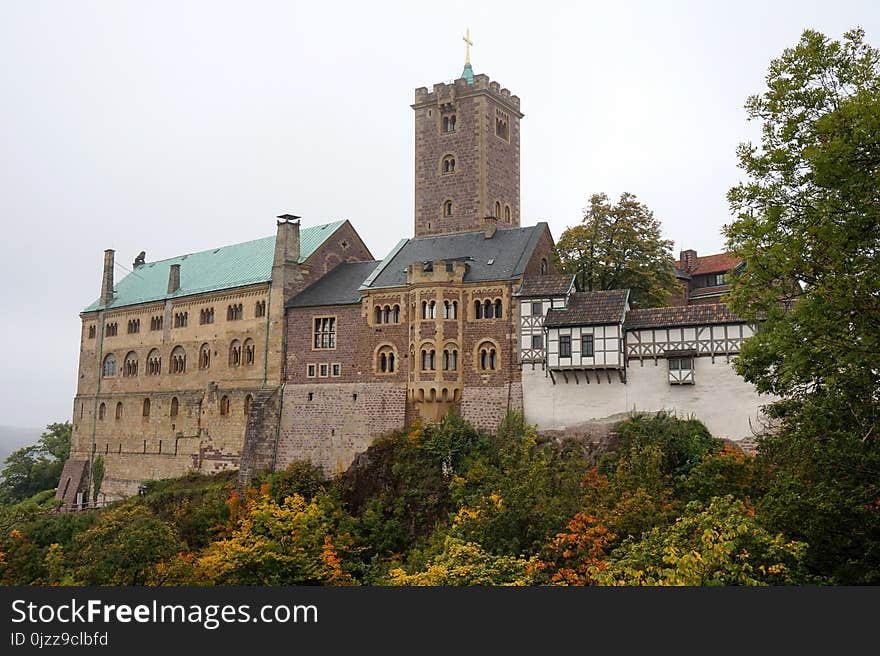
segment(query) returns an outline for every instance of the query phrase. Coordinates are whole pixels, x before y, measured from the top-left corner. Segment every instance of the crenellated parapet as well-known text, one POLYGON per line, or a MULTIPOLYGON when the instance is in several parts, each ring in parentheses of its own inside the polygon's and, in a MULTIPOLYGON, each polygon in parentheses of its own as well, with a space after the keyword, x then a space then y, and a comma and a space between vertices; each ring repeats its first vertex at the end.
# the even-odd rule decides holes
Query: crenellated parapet
POLYGON ((520 98, 484 74, 474 75, 474 80, 471 84, 464 78, 459 78, 449 83, 438 83, 433 85, 433 89, 429 91, 427 87, 420 87, 415 90, 415 103, 412 105, 413 109, 429 106, 442 106, 461 98, 483 94, 488 95, 502 105, 516 113, 521 119, 523 115, 520 111, 520 98))

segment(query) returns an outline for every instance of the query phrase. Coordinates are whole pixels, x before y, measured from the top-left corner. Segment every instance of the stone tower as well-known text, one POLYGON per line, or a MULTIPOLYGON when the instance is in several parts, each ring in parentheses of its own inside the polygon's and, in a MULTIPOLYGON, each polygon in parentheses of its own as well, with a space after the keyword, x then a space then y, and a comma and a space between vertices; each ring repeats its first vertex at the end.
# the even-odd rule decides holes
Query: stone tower
POLYGON ((496 217, 498 229, 516 228, 520 226, 520 118, 520 99, 484 75, 474 75, 468 62, 461 77, 450 83, 434 84, 432 92, 423 86, 415 90, 415 102, 412 106, 415 112, 415 237, 482 230, 485 217, 496 217))

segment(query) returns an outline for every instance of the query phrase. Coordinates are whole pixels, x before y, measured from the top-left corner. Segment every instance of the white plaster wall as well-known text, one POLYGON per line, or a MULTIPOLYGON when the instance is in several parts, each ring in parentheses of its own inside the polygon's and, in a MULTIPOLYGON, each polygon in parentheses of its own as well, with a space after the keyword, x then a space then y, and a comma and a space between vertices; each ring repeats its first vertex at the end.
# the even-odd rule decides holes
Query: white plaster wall
POLYGON ((737 375, 724 356, 720 356, 712 363, 709 357, 695 357, 695 385, 672 385, 668 383, 666 359, 644 361, 643 365, 636 361, 628 362, 627 384, 621 382, 616 372, 612 372, 610 384, 604 371, 600 372, 602 383, 597 383, 595 372, 591 372, 590 384, 585 384, 583 372, 578 372, 579 384, 575 384, 573 372, 568 372, 568 384, 560 372, 554 372, 556 386, 540 367, 523 366, 522 375, 525 418, 530 423, 537 424, 540 429, 558 429, 595 419, 601 419, 615 414, 636 411, 654 412, 666 410, 683 417, 694 415, 703 422, 714 436, 740 440, 754 435, 751 427, 760 428, 761 406, 773 402, 777 398, 767 395, 759 396, 752 385, 737 375))

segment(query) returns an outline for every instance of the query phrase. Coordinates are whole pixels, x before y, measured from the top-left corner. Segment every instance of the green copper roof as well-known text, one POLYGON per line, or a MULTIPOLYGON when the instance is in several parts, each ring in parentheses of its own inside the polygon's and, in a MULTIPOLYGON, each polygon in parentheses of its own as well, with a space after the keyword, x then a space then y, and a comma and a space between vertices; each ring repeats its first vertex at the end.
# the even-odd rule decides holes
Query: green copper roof
MULTIPOLYGON (((270 281, 274 256, 275 236, 264 238, 143 264, 117 282, 114 287, 114 299, 105 307, 97 300, 82 311, 86 312, 150 302, 266 282, 270 281), (172 293, 167 293, 169 273, 172 264, 180 264, 180 289, 172 293)), ((300 262, 307 260, 345 221, 331 223, 300 229, 300 262)))
POLYGON ((464 67, 461 78, 465 78, 469 85, 474 83, 474 75, 472 67, 470 63, 471 62, 467 62, 464 67))

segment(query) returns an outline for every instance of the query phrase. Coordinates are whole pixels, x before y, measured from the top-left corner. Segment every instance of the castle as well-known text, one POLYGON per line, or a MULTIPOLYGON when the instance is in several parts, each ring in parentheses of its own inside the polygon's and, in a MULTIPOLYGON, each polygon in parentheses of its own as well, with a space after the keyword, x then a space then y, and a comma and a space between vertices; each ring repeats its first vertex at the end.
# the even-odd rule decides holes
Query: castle
POLYGON ((56 493, 68 508, 86 503, 95 462, 103 460, 102 500, 134 495, 144 480, 239 468, 244 479, 258 469, 281 469, 295 459, 310 459, 331 474, 343 469, 380 434, 405 427, 416 419, 437 420, 452 407, 478 427, 493 430, 510 410, 520 411, 540 428, 562 428, 632 410, 670 410, 697 415, 719 436, 744 438, 765 399, 734 373, 729 360, 753 329, 717 301, 727 288, 724 276, 736 263, 721 256, 702 258, 685 250, 675 271, 683 286, 677 306, 630 310, 628 290, 580 292, 572 276, 554 271, 554 242, 546 223, 520 225, 520 99, 484 75, 475 75, 468 61, 459 79, 415 90, 415 236, 400 241, 382 260, 376 260, 349 220, 304 227, 296 216, 280 215, 275 236, 152 262, 141 252, 128 275, 116 282, 114 250, 105 250, 100 298, 83 310, 77 393, 74 400, 72 448, 56 493))

